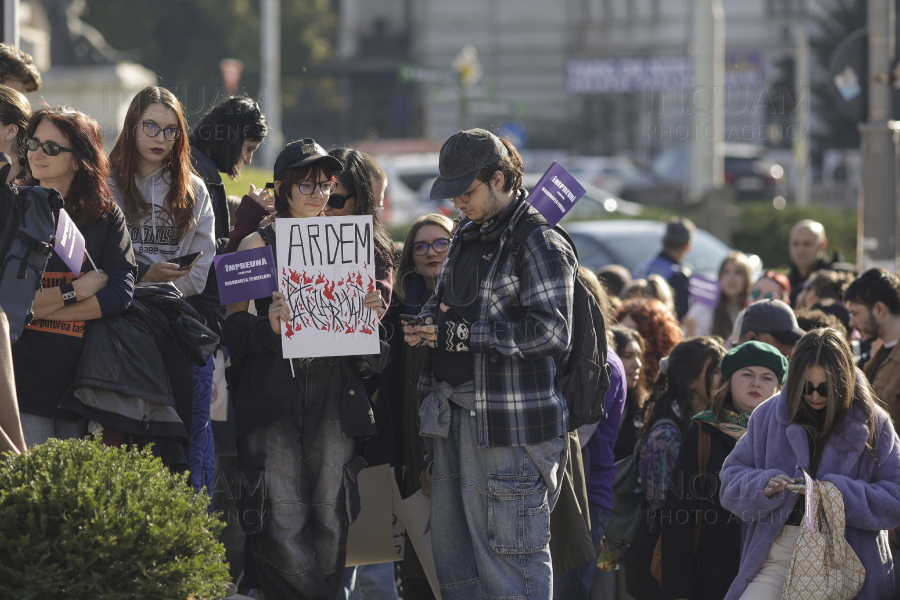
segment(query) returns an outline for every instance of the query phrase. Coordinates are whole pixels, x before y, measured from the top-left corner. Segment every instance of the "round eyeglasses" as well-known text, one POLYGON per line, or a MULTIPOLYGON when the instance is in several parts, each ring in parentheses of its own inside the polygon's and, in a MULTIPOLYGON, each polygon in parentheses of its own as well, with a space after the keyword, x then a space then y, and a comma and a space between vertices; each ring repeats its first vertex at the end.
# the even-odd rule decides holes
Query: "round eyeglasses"
POLYGON ((42 149, 45 154, 49 156, 56 156, 60 154, 60 152, 75 152, 73 149, 62 146, 52 141, 44 142, 43 143, 33 138, 27 138, 25 142, 26 149, 33 152, 42 149))
POLYGON ((161 131, 166 141, 176 141, 180 135, 181 131, 179 128, 169 127, 164 128, 152 121, 141 121, 143 132, 147 136, 153 138, 157 137, 161 131))
POLYGON ((446 252, 449 248, 450 240, 446 238, 439 238, 430 243, 424 241, 413 243, 412 248, 413 254, 419 256, 423 256, 427 254, 430 248, 433 248, 436 253, 441 254, 446 252))
POLYGON ((335 190, 337 183, 332 180, 325 181, 317 183, 311 180, 293 181, 289 181, 279 180, 283 183, 298 185, 300 192, 304 195, 310 195, 318 188, 324 196, 330 196, 335 190))

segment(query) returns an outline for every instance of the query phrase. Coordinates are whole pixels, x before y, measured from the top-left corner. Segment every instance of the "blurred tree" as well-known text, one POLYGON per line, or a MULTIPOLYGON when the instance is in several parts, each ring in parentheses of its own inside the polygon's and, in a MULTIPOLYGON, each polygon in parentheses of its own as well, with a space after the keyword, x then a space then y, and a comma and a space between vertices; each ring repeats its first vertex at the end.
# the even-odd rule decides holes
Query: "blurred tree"
MULTIPOLYGON (((245 64, 239 92, 258 98, 260 89, 260 0, 118 0, 111 2, 88 0, 88 10, 82 19, 96 28, 114 48, 125 51, 136 50, 138 62, 157 73, 160 85, 172 90, 181 100, 192 124, 197 122, 225 94, 219 64, 222 58, 238 58, 245 64)), ((284 132, 287 140, 307 135, 301 130, 304 123, 321 121, 323 115, 341 108, 336 86, 330 77, 308 75, 309 67, 332 57, 337 20, 331 0, 291 0, 281 3, 281 77, 284 132)))

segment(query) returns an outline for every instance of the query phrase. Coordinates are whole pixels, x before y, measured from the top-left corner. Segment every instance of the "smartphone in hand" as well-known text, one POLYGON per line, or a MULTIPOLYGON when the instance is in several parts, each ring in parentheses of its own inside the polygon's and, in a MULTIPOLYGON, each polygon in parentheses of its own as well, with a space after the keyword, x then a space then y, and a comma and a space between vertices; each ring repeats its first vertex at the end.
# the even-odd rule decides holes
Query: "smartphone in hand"
POLYGON ((416 315, 402 314, 398 316, 404 324, 410 326, 419 325, 423 325, 424 321, 416 315))
POLYGON ((182 256, 171 259, 168 262, 178 265, 180 270, 186 270, 192 268, 199 260, 203 254, 201 250, 197 252, 182 256))

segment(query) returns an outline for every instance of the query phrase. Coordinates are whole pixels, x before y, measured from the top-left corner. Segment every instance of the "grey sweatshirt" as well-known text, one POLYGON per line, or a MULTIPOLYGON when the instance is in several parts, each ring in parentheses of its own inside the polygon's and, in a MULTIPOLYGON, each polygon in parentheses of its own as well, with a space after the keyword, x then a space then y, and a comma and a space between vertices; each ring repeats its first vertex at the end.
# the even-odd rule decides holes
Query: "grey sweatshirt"
MULTIPOLYGON (((201 293, 206 285, 208 272, 216 253, 214 234, 214 216, 210 199, 204 181, 198 176, 191 173, 191 183, 197 200, 193 212, 193 223, 179 240, 173 240, 176 228, 169 223, 169 218, 163 206, 170 187, 165 176, 168 167, 162 167, 143 178, 136 176, 141 195, 152 207, 150 212, 139 226, 131 222, 127 223, 137 262, 147 265, 202 251, 203 255, 189 274, 174 280, 173 284, 187 297, 201 293)), ((115 202, 124 210, 123 196, 113 177, 109 182, 115 202)))

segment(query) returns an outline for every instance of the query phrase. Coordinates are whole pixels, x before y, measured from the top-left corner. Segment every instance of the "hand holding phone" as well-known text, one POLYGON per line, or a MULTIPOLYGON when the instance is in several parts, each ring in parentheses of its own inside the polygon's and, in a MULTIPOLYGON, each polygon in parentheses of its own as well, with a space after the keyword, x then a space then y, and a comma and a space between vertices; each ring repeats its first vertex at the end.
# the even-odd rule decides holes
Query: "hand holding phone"
POLYGON ((199 260, 203 255, 202 250, 194 253, 171 259, 170 262, 179 266, 179 270, 186 270, 192 268, 199 260))
POLYGON ((424 324, 424 322, 421 318, 416 315, 404 314, 399 315, 402 322, 406 325, 411 326, 424 324))

